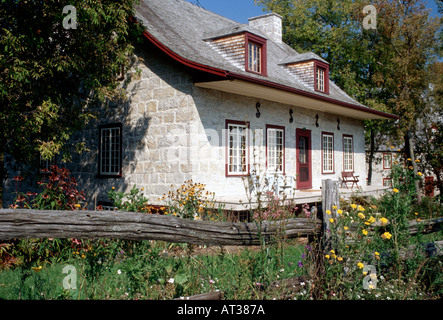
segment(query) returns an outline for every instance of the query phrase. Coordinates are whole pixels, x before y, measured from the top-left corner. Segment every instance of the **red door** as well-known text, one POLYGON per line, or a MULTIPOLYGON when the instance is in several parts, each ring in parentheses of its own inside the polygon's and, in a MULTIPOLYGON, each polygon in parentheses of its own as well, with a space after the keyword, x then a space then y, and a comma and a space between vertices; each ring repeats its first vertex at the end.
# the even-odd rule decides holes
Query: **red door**
POLYGON ((304 129, 296 129, 296 142, 297 180, 297 189, 308 189, 312 188, 311 162, 311 131, 304 129))

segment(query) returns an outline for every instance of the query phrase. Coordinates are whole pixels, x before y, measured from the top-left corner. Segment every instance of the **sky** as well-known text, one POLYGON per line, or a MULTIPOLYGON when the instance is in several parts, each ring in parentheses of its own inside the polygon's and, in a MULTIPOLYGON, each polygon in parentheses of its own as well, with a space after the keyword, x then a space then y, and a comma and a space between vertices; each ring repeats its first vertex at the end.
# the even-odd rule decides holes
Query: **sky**
MULTIPOLYGON (((223 16, 240 23, 248 24, 248 18, 258 16, 264 14, 264 12, 262 8, 254 4, 254 0, 186 0, 194 4, 199 3, 201 7, 215 13, 223 16)), ((433 16, 438 14, 437 7, 435 0, 423 0, 427 2, 426 7, 431 9, 431 15, 433 16)))

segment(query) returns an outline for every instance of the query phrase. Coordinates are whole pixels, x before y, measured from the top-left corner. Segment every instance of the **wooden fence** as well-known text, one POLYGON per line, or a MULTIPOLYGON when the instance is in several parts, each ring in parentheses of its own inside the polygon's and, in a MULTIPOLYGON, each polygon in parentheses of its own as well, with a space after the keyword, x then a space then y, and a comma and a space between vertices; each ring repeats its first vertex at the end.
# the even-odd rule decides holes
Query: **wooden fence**
MULTIPOLYGON (((106 238, 136 240, 157 240, 178 243, 186 243, 215 246, 236 245, 243 246, 260 245, 264 239, 267 242, 278 239, 290 239, 302 236, 326 236, 330 224, 328 215, 323 215, 322 221, 316 217, 287 219, 278 221, 265 221, 261 223, 199 221, 183 219, 168 215, 159 215, 142 213, 111 211, 60 211, 38 210, 0 209, 0 240, 7 240, 25 238, 68 238, 89 239, 106 238)), ((338 181, 324 180, 322 184, 322 211, 333 210, 333 206, 339 207, 338 181)), ((419 222, 421 231, 425 233, 440 231, 443 224, 443 218, 419 222)), ((209 293, 187 298, 194 299, 212 299, 223 297, 218 293, 209 293)), ((293 278, 285 280, 291 288, 299 289, 295 284, 302 280, 293 278)), ((411 234, 417 233, 419 229, 417 221, 412 221, 409 228, 411 234)), ((438 255, 442 254, 443 240, 434 244, 438 255)), ((276 283, 277 287, 282 284, 276 283)))
POLYGON ((142 213, 111 211, 56 211, 36 210, 2 209, 0 213, 0 239, 5 240, 24 238, 77 238, 81 239, 88 238, 109 238, 133 240, 159 240, 180 243, 188 243, 204 245, 240 245, 244 246, 259 245, 262 239, 269 241, 275 237, 290 238, 316 234, 321 226, 321 221, 317 219, 300 218, 277 221, 265 221, 261 223, 222 222, 189 220, 167 215, 159 215, 142 213))

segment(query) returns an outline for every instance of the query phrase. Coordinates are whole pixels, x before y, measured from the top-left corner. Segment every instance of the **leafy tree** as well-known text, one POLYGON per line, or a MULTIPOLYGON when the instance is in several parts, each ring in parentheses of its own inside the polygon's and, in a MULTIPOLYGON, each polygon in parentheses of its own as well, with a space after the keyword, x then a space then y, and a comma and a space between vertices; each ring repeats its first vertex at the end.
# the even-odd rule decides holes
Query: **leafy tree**
POLYGON ((85 0, 73 0, 69 3, 72 7, 65 8, 66 3, 54 0, 44 1, 6 0, 0 2, 0 128, 0 175, 2 183, 5 178, 5 162, 30 163, 40 153, 43 158, 49 159, 62 151, 73 132, 80 129, 94 117, 93 109, 107 98, 112 99, 123 96, 119 80, 123 68, 129 64, 129 58, 133 50, 132 41, 137 33, 136 27, 127 21, 132 14, 135 0, 111 0, 107 1, 85 0))
POLYGON ((348 0, 337 2, 330 0, 256 0, 256 4, 261 4, 267 9, 283 15, 284 41, 298 51, 311 50, 331 63, 330 78, 354 98, 369 107, 396 114, 402 116, 397 124, 375 121, 367 121, 366 126, 372 154, 376 147, 377 135, 390 136, 405 142, 405 151, 409 157, 414 158, 412 134, 416 128, 416 120, 426 107, 420 94, 427 88, 427 67, 435 56, 437 21, 431 19, 421 2, 414 0, 395 1, 377 0, 370 3, 377 9, 375 30, 363 28, 363 21, 366 15, 362 10, 368 2, 359 0, 348 0))

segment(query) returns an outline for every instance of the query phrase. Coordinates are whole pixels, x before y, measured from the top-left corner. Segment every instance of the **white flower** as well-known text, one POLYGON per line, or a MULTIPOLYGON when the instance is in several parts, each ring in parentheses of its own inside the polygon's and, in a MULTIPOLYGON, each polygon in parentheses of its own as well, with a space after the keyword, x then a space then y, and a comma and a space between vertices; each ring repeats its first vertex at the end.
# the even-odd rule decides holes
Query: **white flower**
POLYGON ((120 269, 118 269, 117 272, 119 274, 121 274, 122 273, 120 269))
POLYGON ((174 283, 174 278, 171 278, 167 281, 172 284, 174 283))
POLYGON ((279 270, 281 271, 279 272, 284 272, 284 268, 283 268, 279 270))
POLYGON ((305 282, 301 282, 300 285, 303 286, 305 285, 305 282))

